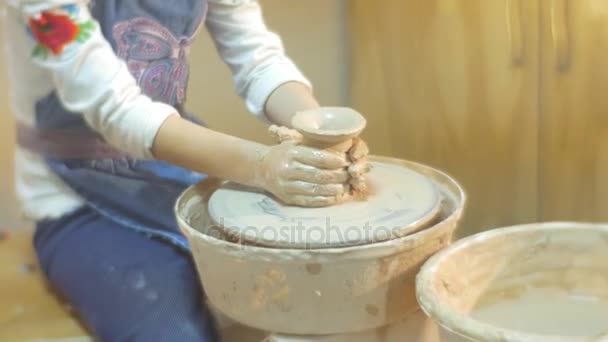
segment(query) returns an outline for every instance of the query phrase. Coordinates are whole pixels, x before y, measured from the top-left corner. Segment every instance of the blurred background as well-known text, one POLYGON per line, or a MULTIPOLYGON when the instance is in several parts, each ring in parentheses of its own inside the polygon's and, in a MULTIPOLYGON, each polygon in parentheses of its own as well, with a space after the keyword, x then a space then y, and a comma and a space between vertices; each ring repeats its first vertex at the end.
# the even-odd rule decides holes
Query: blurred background
MULTIPOLYGON (((325 106, 353 106, 368 118, 368 126, 364 134, 373 154, 390 156, 424 163, 449 173, 465 187, 469 200, 460 235, 467 235, 491 228, 535 221, 608 221, 608 1, 601 0, 261 0, 268 25, 282 36, 288 53, 314 83, 316 95, 325 106)), ((43 284, 27 234, 16 234, 12 239, 2 232, 29 226, 21 217, 14 195, 13 156, 14 136, 5 69, 1 68, 0 75, 0 239, 10 241, 0 248, 0 291, 3 308, 0 312, 0 341, 22 341, 25 336, 43 338, 87 335, 84 330, 57 301, 43 284)), ((194 45, 188 108, 217 130, 262 142, 269 142, 264 126, 247 113, 242 102, 234 93, 230 72, 218 58, 210 39, 203 33, 194 45)), ((4 65, 4 55, 0 55, 0 64, 4 65)))
MULTIPOLYGON (((268 25, 283 37, 288 53, 315 84, 316 94, 324 105, 353 106, 370 120, 365 135, 373 153, 418 161, 447 171, 464 185, 469 195, 469 204, 462 232, 467 234, 494 227, 532 221, 561 220, 599 221, 608 219, 608 133, 608 3, 602 0, 438 0, 416 1, 392 0, 315 0, 299 1, 261 0, 268 25)), ((202 33, 193 49, 189 109, 217 130, 268 143, 264 126, 247 113, 240 99, 234 95, 231 75, 218 57, 208 37, 202 33)), ((13 132, 4 69, 0 77, 0 205, 0 227, 15 228, 23 226, 13 194, 13 132)))

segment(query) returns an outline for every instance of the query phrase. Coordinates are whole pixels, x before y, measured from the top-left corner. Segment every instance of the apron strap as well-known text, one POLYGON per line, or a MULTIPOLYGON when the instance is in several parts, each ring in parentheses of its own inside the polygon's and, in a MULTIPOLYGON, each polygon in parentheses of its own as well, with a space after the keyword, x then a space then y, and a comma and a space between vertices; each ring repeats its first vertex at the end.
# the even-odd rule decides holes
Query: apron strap
POLYGON ((118 159, 128 157, 128 155, 111 146, 98 135, 87 132, 66 131, 58 130, 42 130, 17 121, 16 128, 16 135, 17 143, 20 147, 48 158, 61 159, 118 159))

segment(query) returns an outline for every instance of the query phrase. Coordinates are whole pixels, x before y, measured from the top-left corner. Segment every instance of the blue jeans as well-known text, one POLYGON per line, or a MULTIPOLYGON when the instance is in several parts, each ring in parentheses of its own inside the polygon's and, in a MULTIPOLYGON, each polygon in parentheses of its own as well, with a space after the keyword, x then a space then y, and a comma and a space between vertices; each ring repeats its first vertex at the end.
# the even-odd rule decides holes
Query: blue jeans
POLYGON ((102 341, 115 342, 214 342, 220 340, 212 317, 204 302, 204 296, 197 273, 190 255, 167 242, 147 237, 128 228, 123 227, 88 208, 84 208, 56 220, 38 223, 34 244, 41 266, 51 284, 58 293, 66 299, 94 336, 102 341))

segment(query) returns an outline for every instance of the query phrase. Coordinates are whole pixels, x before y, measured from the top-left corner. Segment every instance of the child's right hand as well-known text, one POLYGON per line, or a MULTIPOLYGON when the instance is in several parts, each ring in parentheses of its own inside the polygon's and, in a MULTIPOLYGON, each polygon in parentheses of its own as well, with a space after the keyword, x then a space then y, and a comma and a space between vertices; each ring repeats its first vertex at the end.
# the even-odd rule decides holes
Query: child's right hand
POLYGON ((318 207, 329 206, 337 203, 350 192, 350 182, 352 178, 348 168, 354 165, 348 152, 343 153, 316 149, 301 144, 301 137, 297 131, 288 129, 276 131, 279 144, 269 146, 223 134, 195 124, 175 115, 165 120, 154 141, 153 150, 156 159, 167 161, 191 170, 237 183, 266 190, 288 205, 294 205, 308 207, 318 207))
POLYGON ((257 180, 265 189, 287 204, 308 207, 321 207, 335 204, 349 192, 349 175, 347 169, 349 164, 346 154, 337 152, 320 150, 298 144, 297 140, 287 140, 277 145, 267 147, 261 154, 255 172, 257 180))

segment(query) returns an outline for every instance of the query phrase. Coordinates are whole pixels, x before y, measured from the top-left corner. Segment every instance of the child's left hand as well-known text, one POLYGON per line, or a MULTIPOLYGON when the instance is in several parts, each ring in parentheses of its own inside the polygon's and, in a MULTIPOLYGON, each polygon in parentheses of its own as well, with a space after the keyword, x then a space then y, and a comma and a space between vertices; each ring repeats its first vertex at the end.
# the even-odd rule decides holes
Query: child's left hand
POLYGON ((359 196, 365 197, 367 190, 365 175, 371 171, 372 167, 368 159, 369 151, 367 143, 359 137, 354 138, 353 145, 347 153, 352 164, 351 164, 348 169, 350 177, 350 184, 354 193, 359 196))

